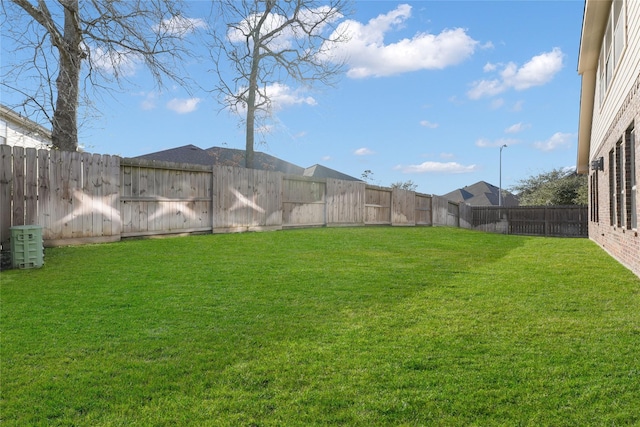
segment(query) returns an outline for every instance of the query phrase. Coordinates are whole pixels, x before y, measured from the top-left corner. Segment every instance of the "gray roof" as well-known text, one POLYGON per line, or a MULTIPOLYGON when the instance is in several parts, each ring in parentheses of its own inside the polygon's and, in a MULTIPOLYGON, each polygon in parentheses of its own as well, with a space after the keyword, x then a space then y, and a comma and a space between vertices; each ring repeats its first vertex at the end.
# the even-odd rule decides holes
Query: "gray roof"
MULTIPOLYGON (((245 150, 227 148, 223 147, 212 147, 205 150, 191 144, 143 155, 134 158, 167 162, 196 164, 203 165, 220 165, 244 167, 245 161, 245 150)), ((306 169, 268 154, 256 151, 254 155, 254 169, 277 171, 286 174, 319 178, 331 178, 355 181, 361 181, 358 179, 321 165, 314 165, 306 169)))
POLYGON ((147 154, 135 157, 133 158, 140 159, 168 162, 206 165, 211 165, 213 164, 211 156, 204 150, 194 145, 186 145, 184 146, 178 147, 147 154))
MULTIPOLYGON (((441 196, 453 202, 464 202, 473 206, 499 206, 499 188, 484 181, 480 181, 474 184, 445 194, 441 196)), ((517 197, 503 188, 502 191, 503 198, 502 203, 503 206, 518 206, 519 203, 517 197)))
POLYGON ((316 165, 306 168, 304 172, 304 176, 312 177, 317 178, 330 178, 343 180, 354 181, 361 181, 361 180, 327 167, 317 164, 316 165))
MULTIPOLYGON (((304 168, 294 164, 262 152, 254 151, 254 169, 277 171, 287 174, 300 175, 304 174, 304 168)), ((225 148, 226 147, 212 147, 205 150, 214 160, 214 164, 232 166, 244 167, 245 163, 245 150, 225 148)))

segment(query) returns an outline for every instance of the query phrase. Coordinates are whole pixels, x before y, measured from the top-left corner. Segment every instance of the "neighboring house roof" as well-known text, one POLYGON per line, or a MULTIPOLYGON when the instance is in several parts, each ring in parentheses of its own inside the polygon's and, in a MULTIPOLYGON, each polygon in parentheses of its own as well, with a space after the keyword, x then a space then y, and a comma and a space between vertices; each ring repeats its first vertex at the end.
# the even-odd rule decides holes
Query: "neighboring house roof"
MULTIPOLYGON (((472 185, 459 189, 453 191, 442 196, 447 199, 454 202, 463 202, 473 206, 499 206, 499 188, 484 181, 480 181, 472 185)), ((502 189, 502 206, 518 206, 518 199, 511 193, 502 189)))
MULTIPOLYGON (((256 151, 254 154, 254 169, 277 171, 287 174, 300 175, 304 174, 304 168, 265 153, 256 151)), ((214 164, 244 167, 245 161, 245 150, 225 148, 226 147, 212 147, 205 150, 214 160, 214 164)))
POLYGON ((180 163, 184 163, 204 165, 212 165, 212 159, 206 151, 192 144, 183 146, 147 154, 135 157, 134 158, 158 161, 180 163))
MULTIPOLYGON (((220 147, 213 147, 206 149, 202 149, 194 145, 188 145, 169 149, 134 157, 141 159, 169 162, 205 165, 222 165, 244 167, 245 150, 220 147)), ((286 174, 319 178, 332 178, 346 180, 361 181, 358 179, 321 165, 315 165, 306 169, 302 167, 262 152, 254 152, 255 169, 277 171, 286 174)))
POLYGON ((0 104, 0 144, 5 144, 13 146, 17 146, 39 148, 48 148, 51 144, 51 131, 37 123, 23 116, 4 105, 0 104))
POLYGON ((596 77, 602 40, 606 28, 607 20, 612 1, 586 0, 585 3, 581 38, 580 43, 578 66, 578 74, 582 76, 578 136, 577 173, 588 173, 589 167, 590 145, 596 86, 596 77))
POLYGON ((361 179, 356 178, 327 167, 317 164, 307 168, 306 168, 303 175, 308 177, 321 178, 330 178, 343 180, 354 181, 361 181, 361 179))

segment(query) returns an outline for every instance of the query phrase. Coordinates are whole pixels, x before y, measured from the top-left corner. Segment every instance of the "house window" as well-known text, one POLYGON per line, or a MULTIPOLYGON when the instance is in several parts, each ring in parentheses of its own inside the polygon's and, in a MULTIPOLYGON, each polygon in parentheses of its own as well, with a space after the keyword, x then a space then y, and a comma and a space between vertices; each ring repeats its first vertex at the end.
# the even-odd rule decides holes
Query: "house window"
POLYGON ((598 172, 596 171, 591 175, 590 182, 590 203, 591 213, 590 217, 592 222, 599 222, 599 205, 598 182, 598 172))
POLYGON ((610 225, 613 226, 616 224, 615 218, 616 216, 616 187, 615 185, 616 181, 615 174, 616 170, 615 157, 615 153, 613 149, 609 153, 609 162, 608 166, 609 176, 609 198, 610 204, 609 208, 610 216, 610 225))
POLYGON ((624 174, 625 184, 624 192, 626 197, 626 223, 627 229, 637 229, 637 184, 636 179, 635 148, 635 130, 633 124, 626 133, 625 136, 625 152, 624 156, 625 170, 624 174))
POLYGON ((613 0, 609 15, 600 54, 598 69, 599 86, 599 102, 602 103, 615 73, 616 67, 619 63, 621 57, 626 43, 625 24, 626 19, 625 14, 625 0, 613 0))
POLYGON ((625 199, 624 170, 623 143, 621 139, 616 145, 615 151, 616 163, 615 177, 616 199, 616 224, 618 227, 622 227, 624 223, 624 216, 625 208, 624 203, 625 199))

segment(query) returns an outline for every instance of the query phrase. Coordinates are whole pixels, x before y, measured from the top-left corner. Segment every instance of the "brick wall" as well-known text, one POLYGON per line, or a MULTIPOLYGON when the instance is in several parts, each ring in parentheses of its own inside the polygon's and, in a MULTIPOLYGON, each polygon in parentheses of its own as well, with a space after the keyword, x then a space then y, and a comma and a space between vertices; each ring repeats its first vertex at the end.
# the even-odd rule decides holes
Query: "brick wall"
MULTIPOLYGON (((611 124, 604 143, 591 160, 595 160, 601 157, 604 159, 604 170, 590 170, 589 188, 591 196, 589 231, 589 238, 598 244, 613 257, 640 277, 640 188, 636 188, 636 213, 639 223, 633 228, 629 228, 627 208, 631 199, 629 189, 625 187, 624 206, 623 212, 624 216, 621 226, 617 225, 617 216, 614 211, 613 219, 611 208, 615 209, 620 206, 619 202, 611 197, 611 193, 616 191, 617 182, 614 168, 612 168, 610 153, 613 149, 615 163, 617 164, 617 145, 622 139, 624 147, 626 133, 630 126, 635 126, 635 167, 636 183, 640 183, 640 93, 631 98, 630 102, 624 105, 616 116, 616 122, 611 124), (597 181, 597 189, 593 188, 597 181), (592 210, 597 209, 597 214, 592 210)), ((623 175, 619 177, 623 184, 628 181, 629 175, 623 175)), ((625 165, 625 172, 630 170, 628 161, 625 165)))

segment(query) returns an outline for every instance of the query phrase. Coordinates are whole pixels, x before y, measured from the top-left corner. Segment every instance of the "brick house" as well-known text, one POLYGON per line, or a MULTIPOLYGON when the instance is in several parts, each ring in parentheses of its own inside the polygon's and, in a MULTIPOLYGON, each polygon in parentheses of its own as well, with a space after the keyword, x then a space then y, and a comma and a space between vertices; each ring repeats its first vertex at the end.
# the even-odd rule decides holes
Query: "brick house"
POLYGON ((586 0, 585 5, 578 64, 578 72, 582 78, 579 123, 577 167, 578 173, 589 174, 590 212, 589 237, 625 266, 640 277, 640 241, 638 221, 640 214, 639 192, 637 184, 640 179, 640 144, 637 137, 640 132, 640 0, 586 0))

